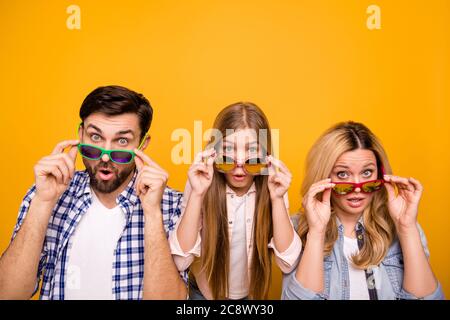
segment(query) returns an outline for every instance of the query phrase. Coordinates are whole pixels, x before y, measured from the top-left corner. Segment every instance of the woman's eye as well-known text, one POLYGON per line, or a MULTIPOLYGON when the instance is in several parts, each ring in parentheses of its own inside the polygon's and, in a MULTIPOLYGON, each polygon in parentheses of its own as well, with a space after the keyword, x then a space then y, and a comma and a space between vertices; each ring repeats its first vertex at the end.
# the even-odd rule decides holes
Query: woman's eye
POLYGON ((367 170, 363 172, 363 176, 366 178, 370 177, 371 176, 372 176, 373 171, 371 170, 367 170))
POLYGON ((128 140, 124 138, 120 138, 118 141, 119 144, 122 145, 126 145, 128 142, 128 140))
POLYGON ((95 134, 94 134, 92 135, 91 136, 91 140, 95 142, 97 142, 101 140, 101 137, 99 135, 95 134))
POLYGON ((345 179, 349 177, 348 176, 347 172, 342 171, 337 173, 337 177, 341 179, 345 179))

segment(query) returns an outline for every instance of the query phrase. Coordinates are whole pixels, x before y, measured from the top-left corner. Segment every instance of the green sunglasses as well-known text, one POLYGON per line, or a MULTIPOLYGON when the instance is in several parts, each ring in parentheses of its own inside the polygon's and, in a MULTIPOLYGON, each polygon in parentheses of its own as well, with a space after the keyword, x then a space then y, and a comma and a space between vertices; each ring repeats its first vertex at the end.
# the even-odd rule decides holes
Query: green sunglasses
MULTIPOLYGON (((92 160, 97 160, 101 159, 104 154, 107 154, 112 162, 120 164, 129 164, 134 160, 135 154, 133 150, 120 149, 108 150, 94 145, 81 143, 78 145, 78 149, 81 155, 85 158, 92 160)), ((137 149, 140 149, 144 143, 147 136, 148 136, 146 133, 137 149)), ((80 122, 79 128, 82 124, 80 122)))

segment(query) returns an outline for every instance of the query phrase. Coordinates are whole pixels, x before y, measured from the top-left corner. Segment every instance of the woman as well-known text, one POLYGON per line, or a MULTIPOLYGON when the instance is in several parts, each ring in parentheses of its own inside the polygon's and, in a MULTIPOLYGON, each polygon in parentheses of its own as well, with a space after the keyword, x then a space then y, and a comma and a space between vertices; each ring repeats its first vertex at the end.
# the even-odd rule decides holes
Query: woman
POLYGON ((302 254, 297 270, 284 278, 283 289, 283 299, 411 299, 419 298, 434 299, 443 299, 442 290, 431 269, 428 259, 429 254, 424 234, 417 223, 418 206, 423 190, 420 182, 413 178, 405 178, 392 175, 387 156, 380 142, 368 128, 359 123, 348 122, 336 125, 323 134, 309 152, 306 165, 306 176, 302 186, 303 204, 303 213, 298 217, 298 232, 303 244, 302 254))
POLYGON ((236 103, 225 108, 218 115, 213 126, 214 132, 208 148, 197 156, 188 173, 188 181, 185 189, 182 207, 182 215, 169 241, 174 259, 179 270, 185 270, 191 265, 189 294, 191 299, 267 299, 271 278, 271 255, 273 250, 278 264, 284 272, 291 272, 297 263, 301 247, 300 239, 293 228, 288 212, 287 191, 291 181, 291 174, 284 164, 270 155, 271 149, 270 128, 267 120, 261 109, 252 103, 236 103))

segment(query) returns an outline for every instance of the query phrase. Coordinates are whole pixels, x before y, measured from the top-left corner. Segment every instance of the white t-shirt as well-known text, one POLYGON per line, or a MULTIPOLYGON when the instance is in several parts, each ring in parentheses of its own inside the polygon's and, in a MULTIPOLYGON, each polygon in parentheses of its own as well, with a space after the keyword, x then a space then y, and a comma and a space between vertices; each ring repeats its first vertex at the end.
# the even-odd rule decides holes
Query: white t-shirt
POLYGON ((232 200, 236 209, 234 213, 234 222, 230 247, 230 263, 229 286, 229 299, 241 299, 247 297, 249 292, 248 270, 246 240, 245 196, 240 197, 234 196, 232 200))
POLYGON ((115 249, 123 231, 126 223, 125 215, 119 206, 109 209, 104 206, 97 197, 91 188, 92 203, 85 214, 83 215, 72 236, 71 243, 68 253, 68 260, 67 273, 65 287, 65 299, 70 300, 78 300, 82 299, 95 300, 110 300, 115 299, 112 290, 112 274, 115 249))
POLYGON ((357 254, 359 250, 356 237, 355 239, 349 238, 344 236, 344 245, 343 250, 348 262, 350 289, 350 300, 370 300, 367 284, 365 272, 364 270, 355 268, 350 260, 351 256, 357 254))

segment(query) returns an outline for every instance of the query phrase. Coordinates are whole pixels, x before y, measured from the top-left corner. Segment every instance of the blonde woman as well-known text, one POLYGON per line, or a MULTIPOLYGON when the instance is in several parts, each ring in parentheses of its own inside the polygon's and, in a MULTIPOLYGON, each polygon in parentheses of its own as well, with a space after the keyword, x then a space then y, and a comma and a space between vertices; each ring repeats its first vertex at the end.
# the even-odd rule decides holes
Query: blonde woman
POLYGON ((271 256, 273 250, 278 265, 285 272, 291 272, 297 263, 301 247, 300 239, 293 227, 288 212, 287 191, 291 181, 291 175, 285 164, 271 156, 271 141, 269 124, 262 110, 253 103, 237 103, 227 107, 220 112, 215 121, 213 127, 220 135, 215 135, 209 145, 213 147, 199 154, 188 172, 188 181, 185 189, 181 217, 172 236, 169 239, 174 260, 179 270, 185 270, 190 266, 189 289, 190 299, 267 299, 271 279, 271 256))
POLYGON ((368 128, 359 123, 348 122, 336 125, 323 134, 309 152, 306 165, 306 174, 302 189, 304 213, 298 216, 298 231, 303 244, 302 255, 296 271, 284 277, 283 290, 283 299, 414 299, 443 299, 442 289, 431 269, 428 259, 429 254, 425 237, 417 222, 418 206, 423 191, 421 183, 413 178, 404 178, 393 175, 385 152, 380 142, 368 128))

